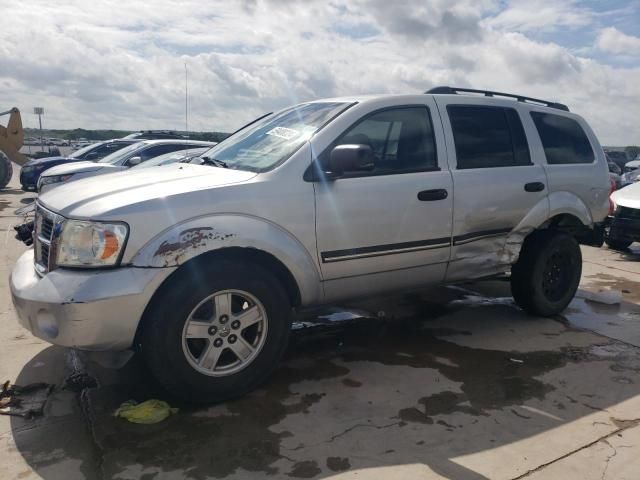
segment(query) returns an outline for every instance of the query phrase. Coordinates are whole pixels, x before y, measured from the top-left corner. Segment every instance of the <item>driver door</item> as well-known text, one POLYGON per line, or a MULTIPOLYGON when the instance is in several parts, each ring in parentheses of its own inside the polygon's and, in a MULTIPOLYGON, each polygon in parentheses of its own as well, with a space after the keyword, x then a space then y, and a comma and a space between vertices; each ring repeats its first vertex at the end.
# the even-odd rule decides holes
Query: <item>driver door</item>
POLYGON ((319 158, 324 165, 333 146, 347 144, 365 144, 373 149, 375 166, 371 171, 346 172, 337 179, 315 183, 317 248, 327 300, 332 300, 427 283, 435 283, 443 280, 450 254, 453 202, 452 179, 447 166, 442 129, 433 100, 425 97, 422 103, 378 109, 364 115, 343 133, 319 158))

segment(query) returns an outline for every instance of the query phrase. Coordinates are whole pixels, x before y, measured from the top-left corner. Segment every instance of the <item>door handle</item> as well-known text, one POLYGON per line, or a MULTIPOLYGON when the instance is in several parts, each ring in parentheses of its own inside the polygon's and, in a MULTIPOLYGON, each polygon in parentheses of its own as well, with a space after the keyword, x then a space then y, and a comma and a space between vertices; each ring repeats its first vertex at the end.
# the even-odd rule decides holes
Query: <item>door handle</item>
POLYGON ((544 183, 540 182, 531 182, 525 184, 524 189, 527 192, 538 192, 542 191, 546 188, 545 187, 544 183))
POLYGON ((447 198, 448 194, 447 190, 443 189, 434 189, 428 190, 420 191, 417 196, 418 200, 423 201, 434 201, 443 200, 447 198))

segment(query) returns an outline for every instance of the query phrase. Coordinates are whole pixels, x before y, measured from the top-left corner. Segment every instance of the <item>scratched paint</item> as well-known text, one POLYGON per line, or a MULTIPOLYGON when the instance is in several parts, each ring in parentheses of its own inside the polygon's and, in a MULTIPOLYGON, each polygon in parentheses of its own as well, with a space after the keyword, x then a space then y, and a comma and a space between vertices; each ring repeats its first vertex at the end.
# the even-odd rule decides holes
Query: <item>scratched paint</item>
POLYGON ((164 257, 166 266, 173 263, 179 264, 182 257, 191 249, 198 249, 202 248, 206 250, 210 242, 215 241, 224 241, 234 236, 234 234, 217 232, 213 227, 197 227, 184 230, 178 235, 177 241, 170 242, 166 240, 162 242, 154 254, 154 257, 164 257))

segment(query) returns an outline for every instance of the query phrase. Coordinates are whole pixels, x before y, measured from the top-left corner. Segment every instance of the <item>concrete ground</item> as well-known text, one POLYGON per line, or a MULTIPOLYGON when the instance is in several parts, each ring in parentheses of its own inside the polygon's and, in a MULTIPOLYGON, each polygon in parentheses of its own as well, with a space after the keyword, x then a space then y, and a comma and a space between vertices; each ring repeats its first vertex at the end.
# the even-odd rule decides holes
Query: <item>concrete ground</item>
POLYGON ((154 385, 143 366, 135 357, 122 371, 107 370, 88 363, 85 371, 77 356, 42 342, 17 325, 6 280, 14 261, 26 248, 13 239, 14 210, 34 197, 13 187, 0 193, 0 377, 22 385, 39 380, 55 384, 43 416, 30 420, 0 415, 0 479, 78 479, 252 478, 413 479, 638 479, 640 473, 640 249, 619 253, 605 249, 583 248, 584 270, 580 294, 563 315, 553 319, 533 318, 515 307, 510 299, 508 282, 498 280, 429 290, 333 309, 300 314, 285 362, 265 387, 239 400, 205 408, 178 405, 181 412, 156 425, 135 425, 113 417, 114 410, 125 399, 163 398, 177 404, 154 385), (585 298, 601 288, 621 293, 621 303, 608 305, 585 298), (63 381, 73 375, 77 380, 75 389, 62 389, 63 381))

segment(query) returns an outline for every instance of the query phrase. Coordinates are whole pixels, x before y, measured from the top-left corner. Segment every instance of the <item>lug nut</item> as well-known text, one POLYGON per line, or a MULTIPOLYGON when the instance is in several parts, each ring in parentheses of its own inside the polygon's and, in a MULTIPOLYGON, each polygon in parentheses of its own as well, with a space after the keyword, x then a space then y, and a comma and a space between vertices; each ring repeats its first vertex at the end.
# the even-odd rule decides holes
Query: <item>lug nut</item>
POLYGON ((212 326, 208 328, 208 333, 210 336, 214 336, 217 332, 218 330, 216 326, 212 326))
POLYGON ((216 338, 213 343, 214 347, 218 348, 222 346, 223 342, 224 341, 220 338, 216 338))
POLYGON ((239 320, 236 320, 231 323, 231 325, 232 329, 236 329, 240 328, 241 324, 239 320))
POLYGON ((220 324, 226 324, 229 319, 230 318, 226 315, 221 315, 219 319, 220 324))
POLYGON ((233 335, 233 334, 229 336, 228 341, 231 344, 235 343, 237 339, 236 335, 233 335))

